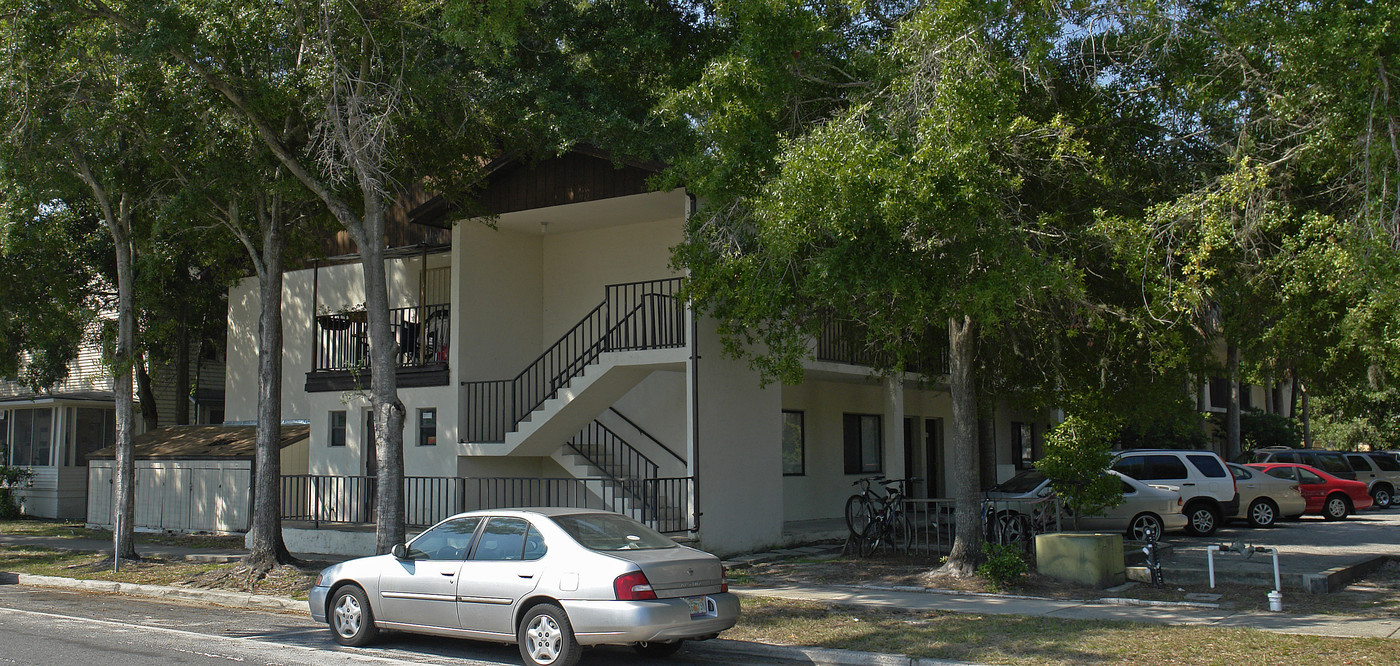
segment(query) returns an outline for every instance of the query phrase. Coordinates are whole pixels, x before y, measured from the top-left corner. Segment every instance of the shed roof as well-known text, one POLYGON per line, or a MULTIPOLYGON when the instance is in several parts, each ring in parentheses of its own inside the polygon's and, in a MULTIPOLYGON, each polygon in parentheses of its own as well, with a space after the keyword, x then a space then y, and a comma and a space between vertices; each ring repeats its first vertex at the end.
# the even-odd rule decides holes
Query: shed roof
MULTIPOLYGON (((191 425, 163 427, 135 437, 135 458, 140 459, 254 459, 256 443, 256 426, 191 425)), ((286 447, 309 438, 309 424, 282 424, 280 448, 286 447)), ((89 459, 114 459, 114 447, 109 446, 90 454, 89 459)))

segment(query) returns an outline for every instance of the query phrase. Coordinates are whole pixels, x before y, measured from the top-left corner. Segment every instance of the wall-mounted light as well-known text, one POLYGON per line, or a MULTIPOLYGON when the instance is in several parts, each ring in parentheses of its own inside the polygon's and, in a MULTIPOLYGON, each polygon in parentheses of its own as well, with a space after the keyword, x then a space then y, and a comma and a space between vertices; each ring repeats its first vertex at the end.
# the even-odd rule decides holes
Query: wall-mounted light
POLYGON ((549 223, 546 221, 541 221, 540 226, 541 231, 540 232, 542 236, 547 234, 547 228, 549 223))

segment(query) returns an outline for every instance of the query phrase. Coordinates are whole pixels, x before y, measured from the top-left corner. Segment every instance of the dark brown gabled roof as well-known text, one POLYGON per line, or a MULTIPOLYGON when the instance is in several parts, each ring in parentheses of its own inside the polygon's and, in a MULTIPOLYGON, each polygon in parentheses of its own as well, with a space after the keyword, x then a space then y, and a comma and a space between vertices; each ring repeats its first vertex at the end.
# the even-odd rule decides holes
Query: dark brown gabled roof
MULTIPOLYGON (((135 437, 135 458, 144 460, 161 459, 209 460, 214 459, 254 459, 256 440, 256 426, 187 425, 163 427, 135 437)), ((309 424, 284 424, 281 428, 281 448, 309 438, 309 424)), ((90 454, 88 459, 114 459, 114 447, 109 446, 90 454)))

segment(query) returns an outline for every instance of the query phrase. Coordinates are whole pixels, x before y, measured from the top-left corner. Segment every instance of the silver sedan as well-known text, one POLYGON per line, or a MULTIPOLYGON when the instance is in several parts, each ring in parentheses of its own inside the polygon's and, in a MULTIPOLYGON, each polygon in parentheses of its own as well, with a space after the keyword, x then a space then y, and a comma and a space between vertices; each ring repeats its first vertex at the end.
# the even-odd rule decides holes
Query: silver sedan
POLYGON ((738 622, 739 600, 728 592, 721 563, 715 556, 679 544, 632 519, 619 514, 580 509, 536 508, 475 511, 450 517, 389 554, 356 559, 328 567, 319 574, 309 595, 312 618, 328 623, 337 642, 355 646, 370 644, 381 628, 518 644, 525 664, 569 666, 579 659, 582 645, 629 644, 646 656, 665 656, 675 652, 686 639, 711 639, 738 622))

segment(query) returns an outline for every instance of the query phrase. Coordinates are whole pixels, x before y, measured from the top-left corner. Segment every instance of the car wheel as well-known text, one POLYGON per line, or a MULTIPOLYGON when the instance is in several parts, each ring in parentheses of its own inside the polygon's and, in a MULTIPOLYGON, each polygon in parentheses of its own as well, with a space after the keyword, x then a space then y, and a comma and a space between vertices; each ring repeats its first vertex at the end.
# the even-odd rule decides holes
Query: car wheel
POLYGON ((1131 540, 1146 542, 1154 542, 1160 539, 1164 526, 1163 522, 1156 514, 1144 513, 1133 518, 1127 531, 1127 535, 1131 540))
POLYGON ((1032 538, 1032 527, 1030 521, 1026 516, 1014 511, 1006 511, 996 515, 994 529, 994 542, 1004 545, 1022 545, 1032 538))
POLYGON ((1381 485, 1374 488, 1371 494, 1374 501, 1375 508, 1380 509, 1385 509, 1391 506, 1394 500, 1393 494, 1389 487, 1381 485))
POLYGON ((1343 520, 1350 514, 1350 506, 1348 500, 1342 495, 1338 494, 1334 494, 1327 497, 1323 509, 1323 515, 1326 520, 1343 520))
POLYGON ((645 657, 652 658, 663 658, 668 657, 678 651, 682 646, 684 641, 679 639, 674 641, 664 642, 642 642, 633 645, 633 649, 639 654, 645 657))
POLYGON ((573 666, 581 657, 581 649, 576 640, 567 616, 561 607, 546 603, 534 606, 522 616, 517 633, 519 650, 526 664, 534 666, 573 666))
POLYGON ((373 614, 364 591, 356 585, 347 585, 338 589, 332 599, 328 621, 335 639, 340 644, 350 646, 363 646, 371 643, 377 638, 378 630, 374 623, 373 614))
POLYGON ((1278 508, 1274 502, 1266 498, 1258 498, 1252 502, 1248 508, 1246 516, 1250 526, 1262 528, 1272 527, 1278 519, 1278 508))
POLYGON ((1187 531, 1194 536, 1209 536, 1217 530, 1221 520, 1219 510, 1207 503, 1198 503, 1188 507, 1186 514, 1188 518, 1187 531))

